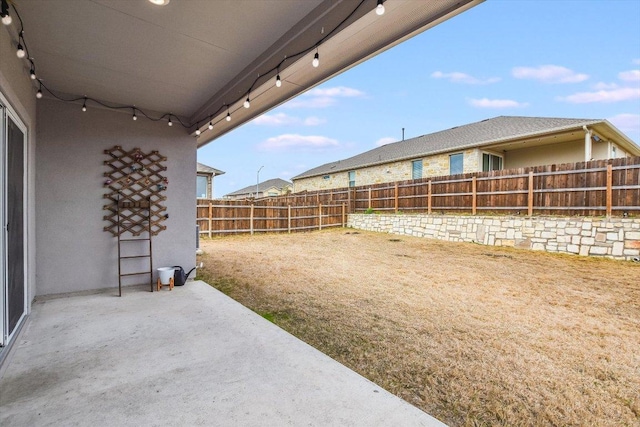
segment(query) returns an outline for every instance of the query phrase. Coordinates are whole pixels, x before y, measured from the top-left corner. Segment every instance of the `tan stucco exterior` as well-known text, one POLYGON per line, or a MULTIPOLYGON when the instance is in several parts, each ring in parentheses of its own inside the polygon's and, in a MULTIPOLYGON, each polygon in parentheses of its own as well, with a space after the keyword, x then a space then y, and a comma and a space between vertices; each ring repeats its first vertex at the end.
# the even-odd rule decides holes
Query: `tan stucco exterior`
MULTIPOLYGON (((504 158, 504 168, 508 169, 515 168, 566 163, 572 163, 585 161, 584 152, 585 147, 584 138, 577 140, 558 144, 537 146, 515 150, 510 150, 503 154, 504 158)), ((615 143, 602 141, 592 143, 592 159, 596 160, 601 159, 625 157, 628 154, 615 143)))

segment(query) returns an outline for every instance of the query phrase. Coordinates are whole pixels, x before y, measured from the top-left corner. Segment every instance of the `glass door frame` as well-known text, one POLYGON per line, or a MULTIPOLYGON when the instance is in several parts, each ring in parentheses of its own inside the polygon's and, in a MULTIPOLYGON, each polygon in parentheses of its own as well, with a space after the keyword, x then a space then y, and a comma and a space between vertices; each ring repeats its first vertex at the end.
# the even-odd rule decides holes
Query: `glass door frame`
POLYGON ((0 348, 8 345, 21 327, 29 311, 28 301, 29 297, 28 276, 28 245, 27 222, 28 218, 27 211, 28 154, 27 145, 28 137, 27 128, 12 108, 2 93, 0 91, 0 187, 3 191, 0 195, 0 241, 2 255, 0 261, 0 348), (22 148, 23 152, 23 204, 22 208, 23 224, 23 281, 24 291, 23 312, 14 329, 9 334, 8 285, 8 243, 6 223, 7 219, 7 207, 8 179, 7 175, 8 137, 8 120, 12 121, 23 134, 22 148))

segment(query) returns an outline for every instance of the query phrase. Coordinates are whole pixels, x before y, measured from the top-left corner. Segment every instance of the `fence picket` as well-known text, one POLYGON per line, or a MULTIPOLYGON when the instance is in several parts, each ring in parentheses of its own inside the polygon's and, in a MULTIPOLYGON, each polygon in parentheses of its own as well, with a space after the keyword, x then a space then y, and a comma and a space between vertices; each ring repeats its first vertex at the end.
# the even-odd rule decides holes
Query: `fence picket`
POLYGON ((542 214, 593 216, 604 215, 638 215, 640 211, 640 157, 634 157, 547 166, 543 166, 429 178, 348 188, 325 190, 250 200, 197 200, 197 219, 201 234, 210 236, 237 233, 252 233, 266 231, 279 231, 292 232, 346 225, 348 213, 363 212, 368 208, 383 212, 448 212, 498 212, 502 214, 517 213, 526 209, 527 215, 542 214))

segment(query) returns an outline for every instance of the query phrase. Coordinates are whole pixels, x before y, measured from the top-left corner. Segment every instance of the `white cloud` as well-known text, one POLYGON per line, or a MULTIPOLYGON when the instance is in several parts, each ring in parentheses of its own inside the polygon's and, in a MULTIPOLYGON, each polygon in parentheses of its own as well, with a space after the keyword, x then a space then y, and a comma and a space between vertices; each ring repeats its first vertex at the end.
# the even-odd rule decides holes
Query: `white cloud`
POLYGON ((444 73, 440 71, 436 71, 431 74, 431 78, 446 79, 453 83, 476 84, 486 84, 495 83, 501 80, 500 78, 496 77, 485 79, 479 79, 465 73, 459 72, 444 73))
POLYGON ((313 116, 311 116, 304 119, 303 124, 306 126, 317 126, 326 123, 326 120, 324 119, 313 116))
POLYGON ((621 130, 625 132, 640 132, 640 114, 623 113, 606 119, 621 130))
POLYGON ((378 147, 392 143, 397 142, 397 138, 391 137, 383 137, 376 141, 375 144, 378 147))
POLYGON ((272 115, 268 114, 264 114, 254 119, 252 123, 257 125, 278 126, 292 124, 296 124, 299 120, 298 118, 288 115, 284 113, 277 113, 272 115))
POLYGON ((326 108, 335 105, 338 101, 339 98, 346 98, 361 97, 365 96, 365 93, 357 89, 341 86, 337 87, 329 88, 316 88, 287 103, 286 106, 290 108, 326 108))
POLYGON ((599 82, 595 84, 591 87, 595 90, 608 90, 615 89, 619 87, 617 83, 611 83, 599 82))
POLYGON ((269 138, 259 145, 259 148, 265 150, 274 150, 290 148, 311 148, 320 149, 324 148, 335 147, 340 144, 337 140, 323 136, 310 135, 306 136, 297 134, 284 134, 278 136, 269 138))
POLYGON ((640 70, 631 70, 627 71, 621 72, 617 75, 620 80, 631 82, 640 81, 640 70))
POLYGON ((273 126, 298 125, 311 126, 316 126, 325 123, 327 120, 312 116, 302 119, 297 117, 288 115, 284 113, 277 113, 275 114, 263 114, 252 121, 252 123, 256 125, 273 126))
POLYGON ((524 103, 518 102, 514 100, 504 99, 493 99, 484 98, 480 99, 469 99, 468 101, 471 106, 482 108, 518 108, 525 107, 529 105, 528 103, 524 103))
POLYGON ((632 88, 627 87, 623 88, 619 88, 608 90, 602 90, 594 92, 582 92, 564 97, 558 97, 557 100, 577 104, 601 102, 608 103, 630 100, 640 98, 640 88, 632 88))
POLYGON ((546 83, 576 83, 584 81, 590 77, 586 74, 578 73, 563 66, 551 65, 544 65, 536 67, 516 67, 512 69, 512 76, 519 79, 531 79, 540 81, 546 83))
POLYGON ((356 89, 342 86, 337 87, 329 88, 315 88, 307 93, 312 96, 323 97, 357 97, 364 96, 364 92, 356 89))
POLYGON ((632 63, 636 65, 640 65, 640 58, 639 58, 632 60, 632 63))

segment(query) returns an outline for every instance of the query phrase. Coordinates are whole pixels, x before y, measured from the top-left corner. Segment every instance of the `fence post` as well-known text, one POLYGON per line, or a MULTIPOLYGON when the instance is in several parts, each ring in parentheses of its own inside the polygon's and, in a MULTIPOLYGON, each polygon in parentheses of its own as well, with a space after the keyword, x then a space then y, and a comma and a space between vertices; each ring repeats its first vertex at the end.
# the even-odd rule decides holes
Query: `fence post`
POLYGON ((476 215, 477 209, 477 177, 473 175, 472 180, 472 215, 476 215))
POLYGON ((213 220, 212 222, 213 212, 212 202, 213 201, 209 200, 208 213, 208 237, 211 238, 212 238, 212 226, 213 220))
POLYGON ((254 204, 251 204, 250 209, 250 234, 253 235, 254 233, 254 204))
POLYGON ((320 202, 318 205, 319 213, 318 211, 319 226, 319 230, 322 230, 322 205, 320 202))
POLYGON ((368 192, 368 209, 370 209, 372 208, 371 204, 372 198, 372 191, 371 187, 369 187, 368 192))
POLYGON ((343 202, 342 204, 342 226, 343 228, 346 227, 346 206, 343 202))
POLYGON ((428 195, 427 199, 428 205, 428 214, 431 214, 432 212, 432 182, 430 179, 428 182, 428 195))
POLYGON ((528 216, 532 216, 533 214, 534 189, 533 186, 534 181, 533 178, 533 171, 531 170, 529 171, 528 184, 528 216))
POLYGON ((351 207, 351 188, 348 188, 347 191, 347 202, 349 207, 349 211, 350 213, 352 212, 351 207))
POLYGON ((291 206, 289 203, 288 208, 288 233, 291 233, 291 206))
POLYGON ((612 174, 612 164, 608 164, 606 174, 606 214, 607 218, 610 218, 612 214, 612 183, 613 179, 612 174))
POLYGON ((399 206, 398 191, 398 183, 396 182, 394 187, 394 211, 397 215, 399 206))

